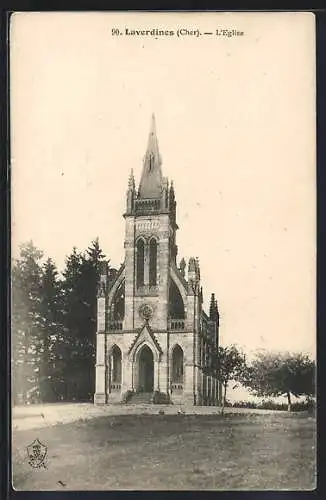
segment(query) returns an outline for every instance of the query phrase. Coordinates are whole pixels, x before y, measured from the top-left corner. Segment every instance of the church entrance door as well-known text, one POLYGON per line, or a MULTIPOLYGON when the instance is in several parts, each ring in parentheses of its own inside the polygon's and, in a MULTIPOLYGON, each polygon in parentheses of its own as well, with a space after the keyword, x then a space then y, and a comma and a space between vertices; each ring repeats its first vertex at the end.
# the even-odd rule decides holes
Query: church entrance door
POLYGON ((138 392, 153 392, 154 386, 154 363, 153 354, 151 350, 148 346, 144 346, 141 351, 138 363, 139 363, 138 370, 139 368, 138 392))

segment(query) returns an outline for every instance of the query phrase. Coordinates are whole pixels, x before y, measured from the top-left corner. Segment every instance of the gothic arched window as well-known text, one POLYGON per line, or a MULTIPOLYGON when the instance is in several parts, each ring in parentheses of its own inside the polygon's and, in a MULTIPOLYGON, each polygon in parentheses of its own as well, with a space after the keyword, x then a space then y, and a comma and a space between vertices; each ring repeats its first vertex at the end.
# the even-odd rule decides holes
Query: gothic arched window
POLYGON ((184 319, 185 317, 185 312, 183 300, 179 290, 175 283, 171 280, 170 286, 169 289, 169 312, 170 318, 177 319, 184 319))
POLYGON ((137 243, 137 267, 136 271, 137 279, 137 286, 143 286, 144 284, 144 242, 141 238, 137 243))
POLYGON ((173 350, 172 355, 172 382, 182 384, 183 382, 183 373, 184 357, 182 348, 178 345, 176 345, 173 350))
POLYGON ((118 346, 114 346, 112 352, 112 382, 114 383, 121 384, 122 372, 122 356, 120 348, 118 346))
POLYGON ((157 243, 155 239, 154 238, 150 240, 149 255, 149 282, 150 286, 153 286, 157 284, 157 243))
POLYGON ((116 292, 114 298, 112 306, 112 319, 115 320, 120 321, 124 319, 125 309, 125 283, 123 282, 119 287, 116 292))

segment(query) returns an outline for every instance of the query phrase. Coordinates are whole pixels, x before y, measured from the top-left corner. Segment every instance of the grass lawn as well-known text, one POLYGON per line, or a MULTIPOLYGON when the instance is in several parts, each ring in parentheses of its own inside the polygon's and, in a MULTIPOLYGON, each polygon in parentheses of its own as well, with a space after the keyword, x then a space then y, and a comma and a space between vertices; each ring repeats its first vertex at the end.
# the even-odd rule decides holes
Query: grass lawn
POLYGON ((110 490, 114 489, 137 490, 176 490, 281 489, 315 489, 315 419, 302 414, 275 413, 266 415, 252 414, 200 415, 131 415, 98 417, 88 421, 82 421, 34 430, 15 431, 13 435, 13 486, 19 490, 110 490), (48 448, 47 469, 32 469, 27 462, 26 447, 38 437, 48 448))

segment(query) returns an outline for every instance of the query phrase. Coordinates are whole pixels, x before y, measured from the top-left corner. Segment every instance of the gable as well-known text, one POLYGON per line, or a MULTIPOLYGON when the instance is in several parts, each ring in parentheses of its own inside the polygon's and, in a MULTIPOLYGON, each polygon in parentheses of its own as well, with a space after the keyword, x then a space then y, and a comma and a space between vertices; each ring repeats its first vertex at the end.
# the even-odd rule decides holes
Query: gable
POLYGON ((176 266, 172 264, 170 267, 170 274, 171 278, 174 282, 177 287, 178 288, 184 302, 185 307, 186 306, 187 300, 187 290, 188 286, 186 281, 179 271, 176 266))
POLYGON ((111 306, 112 300, 117 290, 125 278, 125 265, 123 264, 119 270, 118 274, 115 280, 109 290, 108 295, 108 299, 109 307, 111 306))
POLYGON ((148 323, 145 323, 135 338, 130 347, 128 352, 128 356, 133 360, 139 349, 143 344, 147 344, 152 350, 158 361, 163 353, 161 346, 152 331, 148 323))

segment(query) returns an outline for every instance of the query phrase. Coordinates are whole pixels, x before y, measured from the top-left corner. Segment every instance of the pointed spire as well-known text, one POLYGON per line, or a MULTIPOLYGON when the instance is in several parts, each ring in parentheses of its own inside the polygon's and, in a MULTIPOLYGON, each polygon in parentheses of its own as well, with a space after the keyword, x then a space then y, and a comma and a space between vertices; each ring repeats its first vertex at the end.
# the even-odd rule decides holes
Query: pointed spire
POLYGON ((210 304, 209 315, 211 320, 214 321, 215 319, 215 310, 216 304, 215 295, 213 292, 211 295, 210 304))
POLYGON ((192 256, 189 260, 188 265, 188 272, 194 273, 196 270, 196 262, 194 258, 192 256))
POLYGON ((139 198, 160 198, 162 190, 162 176, 161 165, 162 163, 159 151, 156 131, 155 116, 153 113, 151 121, 151 125, 146 152, 143 163, 143 170, 139 187, 139 198))
POLYGON ((182 258, 179 265, 179 268, 182 276, 185 277, 185 274, 186 262, 184 258, 182 258))
POLYGON ((211 321, 215 321, 217 324, 218 326, 219 322, 219 316, 218 303, 215 297, 215 294, 213 293, 212 292, 211 297, 210 303, 209 316, 211 321))
POLYGON ((215 306, 216 320, 218 327, 219 325, 219 317, 220 319, 218 304, 217 300, 215 302, 215 306))
POLYGON ((197 278, 200 279, 200 272, 199 257, 196 257, 195 264, 196 262, 196 270, 197 278))
POLYGON ((134 176, 133 171, 133 169, 131 169, 129 178, 128 183, 128 187, 130 190, 134 190, 135 184, 134 176))
POLYGON ((130 213, 132 212, 134 208, 134 204, 136 196, 135 187, 135 182, 132 168, 131 170, 128 181, 128 187, 126 195, 126 213, 130 213))
POLYGON ((170 203, 173 203, 175 200, 174 185, 173 180, 171 180, 169 192, 170 198, 170 203))
POLYGON ((147 147, 146 155, 150 153, 153 153, 157 160, 160 166, 162 163, 159 151, 157 135, 156 130, 156 122, 154 113, 153 112, 151 119, 151 124, 147 147))

